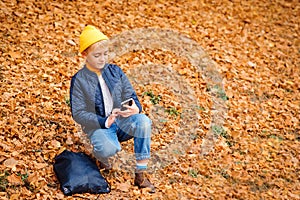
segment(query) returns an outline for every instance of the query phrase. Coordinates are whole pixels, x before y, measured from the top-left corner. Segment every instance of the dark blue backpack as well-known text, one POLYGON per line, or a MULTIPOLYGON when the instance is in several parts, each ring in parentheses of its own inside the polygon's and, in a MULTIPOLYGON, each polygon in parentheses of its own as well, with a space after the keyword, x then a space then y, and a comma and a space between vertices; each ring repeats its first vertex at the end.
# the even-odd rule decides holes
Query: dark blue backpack
POLYGON ((60 154, 55 157, 54 171, 60 183, 60 187, 63 193, 68 196, 75 194, 84 193, 98 194, 105 193, 110 193, 110 186, 106 180, 101 174, 96 164, 89 156, 84 153, 77 153, 66 150, 60 154))

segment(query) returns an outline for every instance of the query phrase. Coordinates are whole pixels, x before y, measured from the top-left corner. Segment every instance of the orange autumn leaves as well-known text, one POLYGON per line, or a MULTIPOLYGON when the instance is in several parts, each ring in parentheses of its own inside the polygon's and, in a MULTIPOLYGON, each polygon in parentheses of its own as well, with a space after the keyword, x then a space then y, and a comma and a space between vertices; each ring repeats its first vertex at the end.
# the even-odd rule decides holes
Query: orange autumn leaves
MULTIPOLYGON (((158 189, 156 194, 151 195, 133 186, 131 173, 121 168, 105 176, 114 188, 110 194, 99 196, 99 199, 280 199, 299 199, 300 194, 299 171, 300 110, 299 49, 299 8, 298 1, 230 1, 214 2, 191 0, 181 2, 169 1, 118 1, 110 0, 103 3, 91 1, 48 2, 27 0, 29 1, 0 1, 0 79, 1 83, 0 136, 0 196, 6 199, 69 199, 63 196, 52 168, 55 156, 64 149, 79 151, 86 151, 86 147, 70 114, 68 91, 70 78, 81 66, 83 61, 78 52, 78 35, 86 23, 94 24, 109 36, 113 36, 127 30, 144 27, 153 27, 175 30, 191 38, 204 48, 221 72, 227 97, 226 106, 228 110, 224 127, 216 127, 215 132, 218 136, 213 151, 201 157, 201 146, 209 128, 211 120, 212 104, 207 85, 202 77, 186 59, 168 51, 159 50, 155 51, 146 49, 138 52, 130 52, 113 61, 118 64, 127 72, 134 72, 135 66, 152 64, 156 66, 173 68, 194 92, 197 100, 196 110, 199 115, 199 128, 194 132, 189 134, 193 142, 183 154, 178 151, 172 163, 156 171, 150 177, 158 189)), ((151 83, 144 85, 133 83, 147 114, 155 121, 152 151, 159 150, 171 143, 183 119, 181 115, 184 106, 176 95, 166 85, 159 83, 151 83), (160 98, 158 104, 152 103, 160 98)), ((132 152, 132 143, 128 142, 123 145, 124 152, 132 152)), ((98 196, 83 193, 82 198, 97 198, 98 196)))

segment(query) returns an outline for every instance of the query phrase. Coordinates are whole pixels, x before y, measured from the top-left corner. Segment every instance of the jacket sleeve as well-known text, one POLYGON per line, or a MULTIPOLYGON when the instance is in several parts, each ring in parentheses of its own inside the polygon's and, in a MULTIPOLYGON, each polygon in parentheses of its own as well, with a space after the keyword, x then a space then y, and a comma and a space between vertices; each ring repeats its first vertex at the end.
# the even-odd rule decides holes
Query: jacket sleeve
POLYGON ((139 112, 142 112, 142 107, 140 102, 139 101, 136 93, 128 78, 122 70, 121 74, 121 78, 122 86, 123 86, 122 91, 123 101, 130 98, 133 98, 136 104, 139 109, 139 112))
POLYGON ((88 98, 85 94, 84 87, 81 83, 79 79, 77 79, 75 74, 75 76, 71 78, 70 96, 70 100, 72 116, 75 121, 81 125, 85 129, 89 129, 89 130, 93 129, 106 128, 105 126, 105 122, 107 118, 108 117, 100 117, 102 116, 96 114, 95 109, 95 105, 90 105, 92 104, 88 102, 88 98))
POLYGON ((114 65, 110 64, 103 72, 103 77, 105 80, 109 88, 113 98, 114 104, 113 108, 120 108, 121 106, 121 102, 126 100, 130 98, 133 98, 136 104, 139 109, 139 112, 142 112, 142 108, 141 104, 138 99, 137 95, 128 78, 121 68, 116 65, 114 65))

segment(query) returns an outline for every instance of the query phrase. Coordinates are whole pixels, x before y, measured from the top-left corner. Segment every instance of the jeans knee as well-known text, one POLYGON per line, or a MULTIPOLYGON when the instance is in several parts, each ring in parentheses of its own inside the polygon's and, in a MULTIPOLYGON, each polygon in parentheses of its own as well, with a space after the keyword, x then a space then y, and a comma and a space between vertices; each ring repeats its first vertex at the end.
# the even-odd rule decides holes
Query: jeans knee
POLYGON ((94 146, 93 150, 95 157, 100 158, 108 158, 115 155, 115 154, 121 150, 121 147, 120 146, 110 145, 105 145, 101 146, 94 146))
POLYGON ((132 124, 132 128, 136 130, 135 131, 134 136, 140 138, 149 138, 151 136, 151 132, 152 120, 151 122, 150 118, 143 114, 141 114, 136 118, 136 122, 132 124))
POLYGON ((136 122, 138 127, 143 127, 147 128, 151 127, 152 122, 150 118, 143 114, 140 114, 138 117, 136 122))

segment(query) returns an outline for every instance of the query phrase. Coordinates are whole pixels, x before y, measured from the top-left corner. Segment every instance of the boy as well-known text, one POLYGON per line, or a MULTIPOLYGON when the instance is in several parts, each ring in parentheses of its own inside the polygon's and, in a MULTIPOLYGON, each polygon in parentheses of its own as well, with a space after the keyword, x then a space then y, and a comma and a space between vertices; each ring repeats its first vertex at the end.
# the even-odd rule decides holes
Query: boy
POLYGON ((89 25, 84 28, 80 36, 80 52, 85 58, 85 65, 73 76, 71 81, 70 96, 72 116, 76 122, 80 124, 83 130, 88 136, 93 147, 93 153, 96 159, 100 161, 100 167, 110 171, 111 167, 107 159, 121 150, 120 142, 134 138, 134 149, 136 160, 136 166, 134 184, 140 188, 150 188, 150 192, 155 192, 155 188, 146 176, 145 172, 147 168, 147 164, 150 157, 151 121, 146 115, 141 114, 142 108, 135 91, 124 73, 118 66, 107 63, 108 59, 108 37, 93 26, 89 25), (131 105, 124 105, 124 109, 121 110, 121 102, 131 99, 131 105))

